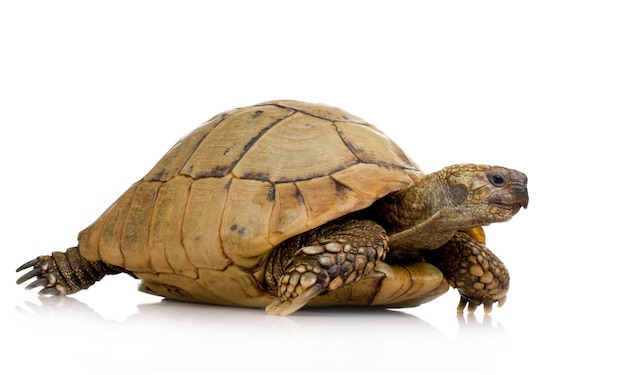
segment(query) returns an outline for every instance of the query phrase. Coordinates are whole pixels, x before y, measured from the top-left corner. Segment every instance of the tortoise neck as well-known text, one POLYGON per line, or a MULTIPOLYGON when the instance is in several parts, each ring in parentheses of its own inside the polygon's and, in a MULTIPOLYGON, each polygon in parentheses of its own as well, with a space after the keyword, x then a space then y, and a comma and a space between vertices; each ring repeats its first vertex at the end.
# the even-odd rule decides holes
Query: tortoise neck
POLYGON ((377 214, 385 220, 388 224, 388 231, 395 233, 408 229, 426 221, 439 212, 443 208, 449 205, 449 192, 447 186, 443 180, 440 172, 434 172, 423 177, 405 189, 395 192, 380 200, 376 207, 377 214))

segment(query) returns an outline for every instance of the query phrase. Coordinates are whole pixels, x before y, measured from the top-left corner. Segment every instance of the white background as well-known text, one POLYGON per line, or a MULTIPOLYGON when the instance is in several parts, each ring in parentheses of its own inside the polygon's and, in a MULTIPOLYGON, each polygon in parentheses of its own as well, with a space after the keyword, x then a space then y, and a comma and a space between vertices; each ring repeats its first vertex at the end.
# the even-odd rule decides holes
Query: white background
POLYGON ((620 129, 626 122, 626 10, 618 1, 427 1, 314 1, 177 1, 56 1, 52 2, 4 1, 0 3, 0 72, 1 248, 0 276, 1 372, 83 373, 247 371, 356 370, 496 371, 505 373, 539 369, 601 373, 624 373, 624 300, 624 136, 620 129), (288 318, 267 317, 263 311, 165 302, 136 291, 136 281, 124 276, 108 277, 91 289, 67 298, 42 298, 15 285, 15 267, 36 256, 75 245, 77 233, 98 217, 129 185, 143 176, 177 139, 220 111, 279 98, 328 103, 347 110, 384 129, 427 173, 456 162, 501 164, 524 171, 529 177, 530 206, 510 222, 487 227, 488 245, 508 266, 512 279, 507 304, 484 319, 481 309, 474 317, 456 318, 457 291, 424 306, 396 311, 335 309, 302 311, 288 318))

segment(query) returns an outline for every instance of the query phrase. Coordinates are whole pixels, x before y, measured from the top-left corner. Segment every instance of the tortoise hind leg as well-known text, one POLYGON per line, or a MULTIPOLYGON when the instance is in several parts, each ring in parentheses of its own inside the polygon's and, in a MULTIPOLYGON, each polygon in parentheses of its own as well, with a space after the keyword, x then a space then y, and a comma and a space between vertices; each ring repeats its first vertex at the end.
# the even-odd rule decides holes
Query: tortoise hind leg
POLYGON ((303 307, 315 297, 360 280, 373 269, 388 251, 388 240, 384 229, 374 222, 363 220, 350 220, 332 223, 297 236, 281 244, 272 252, 266 273, 266 279, 269 289, 278 295, 275 301, 266 307, 266 313, 273 315, 288 315, 303 307))
POLYGON ((72 294, 89 287, 107 275, 125 272, 122 268, 110 265, 100 261, 89 261, 81 256, 77 247, 73 247, 64 252, 54 252, 50 255, 40 256, 24 264, 17 269, 16 273, 32 267, 30 271, 23 275, 16 281, 18 285, 36 276, 36 280, 26 286, 26 289, 31 289, 39 287, 43 287, 39 293, 46 295, 63 295, 72 294))

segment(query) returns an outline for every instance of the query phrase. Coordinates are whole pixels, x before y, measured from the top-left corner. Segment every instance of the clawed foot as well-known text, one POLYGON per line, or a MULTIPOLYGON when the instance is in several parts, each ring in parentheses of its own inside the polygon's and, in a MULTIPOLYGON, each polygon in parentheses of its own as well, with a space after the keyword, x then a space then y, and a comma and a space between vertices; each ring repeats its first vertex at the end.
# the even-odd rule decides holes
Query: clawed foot
POLYGON ((489 314, 492 310, 494 302, 497 302, 499 307, 503 306, 506 300, 506 295, 496 300, 486 299, 488 300, 481 300, 473 299, 463 295, 461 295, 459 304, 457 308, 457 314, 463 314, 466 306, 468 313, 473 314, 476 310, 478 306, 483 305, 484 313, 489 314))
POLYGON ((55 261, 51 256, 41 256, 28 262, 17 268, 16 273, 32 267, 30 271, 23 275, 17 280, 17 284, 20 284, 35 277, 37 278, 25 287, 28 290, 39 287, 43 287, 38 293, 42 295, 63 295, 67 294, 67 287, 61 281, 55 266, 54 267, 55 261))
POLYGON ((273 315, 288 315, 303 307, 314 298, 342 287, 359 281, 372 270, 388 251, 388 240, 384 229, 376 223, 365 220, 348 220, 323 226, 300 237, 296 236, 277 247, 268 261, 266 280, 270 290, 275 292, 277 299, 266 307, 266 313, 273 315), (302 246, 303 242, 309 246, 302 246))
POLYGON ((265 308, 266 312, 271 315, 288 315, 300 309, 312 299, 324 291, 328 285, 328 273, 319 267, 301 265, 292 268, 281 277, 278 291, 279 297, 272 303, 265 308))
MULTIPOLYGON (((484 244, 484 237, 478 235, 474 232, 464 232, 458 231, 446 244, 436 251, 426 253, 430 262, 436 265, 443 272, 451 286, 457 289, 462 296, 456 312, 462 314, 467 306, 468 313, 473 313, 479 305, 483 305, 486 314, 492 311, 493 303, 497 301, 500 307, 504 304, 509 285, 509 275, 505 266, 484 244)), ((483 234, 482 230, 478 233, 483 234)))

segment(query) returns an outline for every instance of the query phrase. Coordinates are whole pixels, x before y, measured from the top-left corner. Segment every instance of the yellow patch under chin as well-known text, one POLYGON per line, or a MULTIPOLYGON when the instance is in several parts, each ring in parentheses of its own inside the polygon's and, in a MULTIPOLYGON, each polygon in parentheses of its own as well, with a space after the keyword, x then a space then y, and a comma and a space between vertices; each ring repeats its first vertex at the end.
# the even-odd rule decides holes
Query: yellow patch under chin
POLYGON ((483 244, 486 244, 486 239, 484 231, 482 227, 475 227, 473 228, 461 231, 468 234, 475 240, 483 244))

